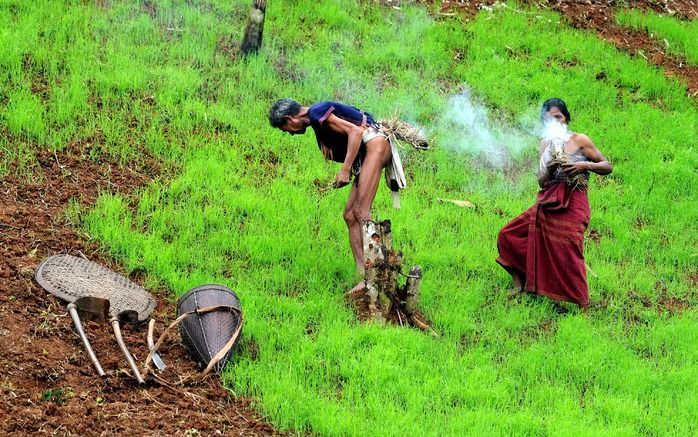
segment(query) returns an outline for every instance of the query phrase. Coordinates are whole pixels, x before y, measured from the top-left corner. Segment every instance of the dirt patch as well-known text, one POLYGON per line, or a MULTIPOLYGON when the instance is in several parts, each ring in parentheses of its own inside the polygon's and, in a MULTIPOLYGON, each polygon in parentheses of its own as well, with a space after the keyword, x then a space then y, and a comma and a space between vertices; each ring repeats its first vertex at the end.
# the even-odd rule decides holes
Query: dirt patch
POLYGON ((589 231, 588 236, 588 240, 591 241, 596 244, 599 244, 602 238, 602 237, 601 233, 597 230, 593 229, 589 231))
POLYGON ((688 281, 689 284, 697 289, 698 289, 698 272, 692 272, 687 275, 688 281))
POLYGON ((652 10, 658 13, 671 15, 683 20, 688 20, 698 18, 698 1, 694 0, 635 0, 629 2, 629 7, 633 7, 648 10, 652 10))
MULTIPOLYGON (((688 97, 698 96, 698 66, 688 64, 684 58, 667 54, 665 45, 652 38, 647 32, 637 31, 619 26, 615 19, 615 9, 622 7, 635 8, 670 15, 687 20, 698 18, 698 0, 631 0, 624 2, 613 0, 524 0, 524 2, 534 7, 554 10, 560 13, 576 28, 595 31, 601 38, 611 43, 621 50, 628 52, 664 69, 667 76, 677 78, 686 83, 688 97)), ((467 19, 472 19, 481 11, 499 7, 506 7, 505 3, 492 0, 444 0, 440 5, 439 16, 458 16, 467 19)), ((375 0, 387 6, 398 6, 400 1, 392 0, 375 0)), ((434 3, 426 0, 423 3, 434 3)), ((455 54, 456 59, 461 55, 455 54)))
POLYGON ((158 14, 158 10, 157 3, 153 0, 144 0, 142 3, 142 7, 144 12, 153 19, 157 18, 158 14))
POLYGON ((218 39, 216 46, 216 50, 225 56, 233 60, 237 59, 239 52, 239 42, 229 35, 226 35, 218 39))
MULTIPOLYGON (((419 310, 413 311, 408 310, 405 301, 405 290, 398 290, 395 296, 392 296, 392 304, 389 312, 382 314, 385 322, 394 325, 404 327, 412 327, 436 336, 439 335, 432 329, 432 322, 427 319, 419 310)), ((345 295, 345 300, 347 304, 355 313, 359 321, 366 322, 374 319, 374 312, 371 308, 369 294, 367 288, 362 288, 357 290, 349 292, 345 295)))
MULTIPOLYGON (((693 307, 692 299, 688 293, 681 295, 669 295, 667 289, 666 284, 661 280, 655 284, 655 292, 652 296, 641 294, 634 290, 630 290, 627 295, 629 303, 634 303, 636 308, 640 308, 648 310, 653 310, 660 314, 666 314, 671 316, 682 313, 687 310, 693 307)), ((627 312, 634 313, 633 305, 629 305, 627 312)))
MULTIPOLYGON (((100 191, 128 193, 148 182, 159 170, 154 160, 141 162, 138 167, 119 166, 106 162, 94 162, 84 158, 89 152, 76 143, 57 155, 46 151, 38 153, 39 181, 28 181, 12 175, 0 179, 0 426, 2 435, 54 434, 63 435, 110 435, 124 433, 139 435, 217 434, 254 436, 280 434, 249 407, 249 400, 234 397, 223 388, 216 376, 183 388, 171 388, 152 381, 140 388, 128 374, 128 368, 106 324, 86 322, 86 330, 108 376, 101 380, 95 373, 66 313, 65 304, 45 292, 33 280, 34 270, 44 257, 59 253, 80 254, 122 273, 122 269, 104 257, 95 243, 88 243, 71 227, 70 216, 64 212, 71 199, 85 206, 93 205, 100 191)), ((171 380, 198 370, 174 339, 164 347, 162 355, 170 370, 163 376, 171 380)), ((142 362, 146 356, 145 337, 146 330, 144 326, 136 329, 126 329, 123 337, 138 361, 142 362)), ((171 319, 175 311, 173 304, 157 292, 158 305, 155 314, 160 332, 163 321, 171 319)), ((142 275, 135 274, 132 279, 142 283, 142 275)))
POLYGON ((493 4, 497 3, 496 0, 445 0, 441 2, 439 14, 443 16, 450 16, 457 15, 468 19, 473 18, 481 11, 491 8, 493 4))
MULTIPOLYGON (((598 1, 584 0, 574 0, 566 1, 552 0, 542 1, 528 0, 529 4, 552 9, 560 13, 576 28, 596 31, 598 36, 611 43, 619 49, 643 58, 649 62, 664 69, 667 76, 676 78, 686 83, 688 97, 698 96, 698 66, 688 64, 685 59, 667 54, 665 46, 650 36, 647 32, 637 31, 619 26, 615 19, 615 9, 620 6, 617 0, 602 0, 598 1)), ((669 0, 661 1, 627 1, 628 7, 654 11, 661 13, 670 13, 680 18, 691 19, 698 19, 698 1, 673 1, 669 0)))
POLYGON ((468 19, 474 18, 481 10, 490 8, 498 2, 497 0, 444 0, 440 1, 428 0, 361 0, 365 3, 375 3, 385 7, 389 7, 399 10, 403 4, 408 4, 417 3, 425 5, 430 11, 434 12, 434 5, 438 4, 438 11, 435 15, 445 17, 452 16, 456 16, 468 19))

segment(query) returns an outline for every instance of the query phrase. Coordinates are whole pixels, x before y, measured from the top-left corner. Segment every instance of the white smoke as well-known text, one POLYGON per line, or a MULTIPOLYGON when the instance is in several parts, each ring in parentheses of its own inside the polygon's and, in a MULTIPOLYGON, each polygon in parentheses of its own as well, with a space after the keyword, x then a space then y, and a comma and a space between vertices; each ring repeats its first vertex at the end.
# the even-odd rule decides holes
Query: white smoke
POLYGON ((552 117, 548 117, 544 120, 539 136, 542 140, 546 140, 552 142, 557 142, 562 141, 563 143, 568 141, 572 134, 567 125, 559 122, 558 120, 552 117))
POLYGON ((512 158, 520 154, 526 147, 530 147, 532 138, 524 132, 492 118, 484 105, 474 99, 470 90, 465 86, 461 93, 450 98, 438 126, 438 130, 442 138, 441 143, 456 150, 472 154, 486 161, 488 165, 497 168, 501 168, 509 164, 512 158))
POLYGON ((547 143, 546 148, 541 155, 539 162, 539 172, 543 172, 546 171, 546 165, 552 158, 563 150, 566 142, 569 140, 572 134, 567 125, 560 122, 556 119, 548 116, 544 120, 539 135, 540 138, 547 143))

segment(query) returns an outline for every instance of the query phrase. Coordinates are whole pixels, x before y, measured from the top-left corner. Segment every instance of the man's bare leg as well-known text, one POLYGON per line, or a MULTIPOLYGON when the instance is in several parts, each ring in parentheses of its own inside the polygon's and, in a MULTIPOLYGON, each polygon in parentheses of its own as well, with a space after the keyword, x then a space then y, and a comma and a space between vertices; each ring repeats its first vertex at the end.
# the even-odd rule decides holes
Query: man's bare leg
MULTIPOLYGON (((363 162, 358 183, 352 189, 345 210, 344 216, 348 226, 350 243, 359 272, 364 273, 363 256, 363 246, 361 225, 363 221, 370 219, 370 210, 377 191, 382 168, 391 160, 391 150, 388 141, 382 137, 377 137, 366 144, 366 155, 363 162)), ((363 288, 364 284, 363 279, 352 291, 363 288)))
POLYGON ((355 261, 358 273, 362 276, 364 275, 363 250, 361 223, 355 220, 353 211, 357 200, 358 192, 356 184, 352 184, 348 200, 344 212, 344 218, 348 228, 350 245, 355 261))

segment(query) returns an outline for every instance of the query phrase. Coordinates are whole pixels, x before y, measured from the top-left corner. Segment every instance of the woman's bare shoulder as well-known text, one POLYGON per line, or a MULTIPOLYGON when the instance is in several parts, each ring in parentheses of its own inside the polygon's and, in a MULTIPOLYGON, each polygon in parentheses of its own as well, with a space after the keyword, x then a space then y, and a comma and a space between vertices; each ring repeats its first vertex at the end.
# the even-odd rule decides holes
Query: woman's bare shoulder
POLYGON ((590 137, 582 133, 573 132, 571 136, 569 141, 576 145, 578 149, 579 148, 584 148, 589 146, 593 146, 593 143, 590 137))
POLYGON ((590 137, 583 133, 576 132, 572 132, 571 137, 574 141, 581 142, 591 142, 591 141, 590 137))

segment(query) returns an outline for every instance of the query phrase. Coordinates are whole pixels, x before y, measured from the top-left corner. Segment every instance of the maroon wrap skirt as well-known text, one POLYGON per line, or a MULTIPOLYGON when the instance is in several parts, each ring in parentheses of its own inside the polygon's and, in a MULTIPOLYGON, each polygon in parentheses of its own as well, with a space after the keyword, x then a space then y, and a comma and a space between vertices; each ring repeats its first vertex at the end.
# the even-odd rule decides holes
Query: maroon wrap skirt
POLYGON ((536 204, 510 222, 498 234, 498 244, 499 257, 495 260, 510 273, 516 273, 523 280, 525 291, 543 295, 555 300, 573 302, 583 307, 588 307, 589 300, 583 249, 584 234, 590 218, 590 210, 586 190, 573 189, 564 183, 558 183, 541 190, 538 195, 536 204))

